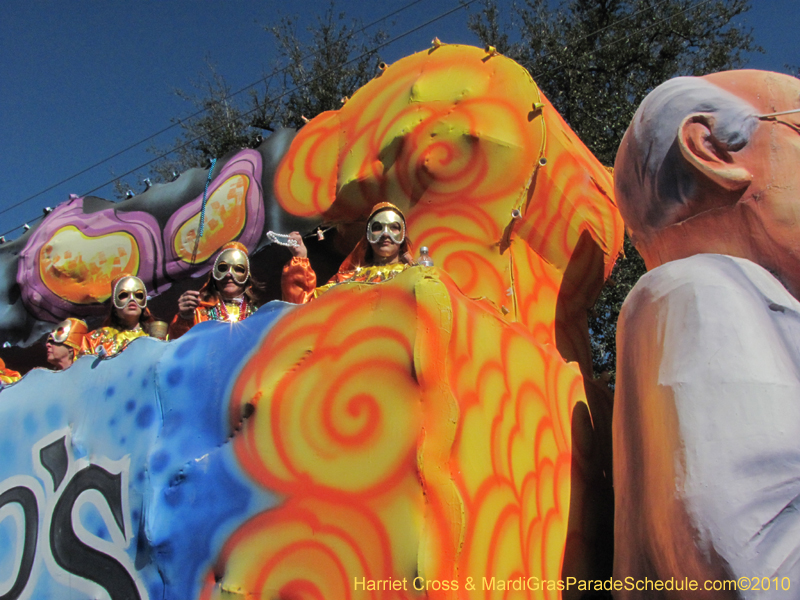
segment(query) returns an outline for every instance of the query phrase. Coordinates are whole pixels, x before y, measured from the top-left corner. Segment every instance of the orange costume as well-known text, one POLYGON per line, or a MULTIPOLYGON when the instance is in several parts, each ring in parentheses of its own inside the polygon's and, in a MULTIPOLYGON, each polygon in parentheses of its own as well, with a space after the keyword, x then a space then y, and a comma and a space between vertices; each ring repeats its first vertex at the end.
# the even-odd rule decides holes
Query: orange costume
MULTIPOLYGON (((173 319, 169 327, 168 336, 170 340, 179 338, 195 325, 209 320, 235 322, 242 321, 256 312, 257 308, 252 301, 245 295, 232 301, 224 302, 216 298, 210 301, 199 300, 200 305, 196 308, 192 319, 183 319, 177 314, 173 319)), ((201 295, 207 288, 207 284, 201 288, 201 295)))
POLYGON ((130 342, 140 337, 144 337, 148 335, 141 327, 141 325, 137 325, 137 328, 132 330, 120 330, 112 326, 103 327, 93 331, 85 336, 81 350, 81 356, 88 355, 96 355, 101 352, 108 356, 111 356, 120 352, 125 349, 130 342))
POLYGON ((19 372, 6 368, 4 361, 0 358, 0 383, 2 386, 10 384, 15 382, 21 379, 21 375, 19 372))
POLYGON ((130 342, 137 338, 149 335, 142 329, 141 322, 149 323, 153 319, 147 307, 147 295, 146 288, 141 279, 135 276, 125 274, 112 281, 112 292, 110 300, 109 314, 102 327, 85 335, 82 341, 80 355, 101 355, 111 356, 124 350, 130 342), (123 309, 130 301, 135 301, 141 310, 139 322, 133 329, 121 329, 115 320, 115 309, 123 309))
MULTIPOLYGON (((412 265, 403 262, 380 266, 368 264, 367 254, 370 244, 365 236, 356 245, 354 249, 345 259, 337 272, 324 286, 316 287, 316 275, 311 266, 308 258, 294 257, 284 266, 281 279, 282 297, 284 301, 299 304, 307 303, 338 284, 354 282, 365 283, 378 283, 392 279, 412 265)), ((376 204, 370 215, 370 219, 378 212, 389 209, 397 213, 404 218, 399 208, 388 202, 376 204)), ((413 253, 413 246, 405 234, 400 249, 400 255, 413 253)))

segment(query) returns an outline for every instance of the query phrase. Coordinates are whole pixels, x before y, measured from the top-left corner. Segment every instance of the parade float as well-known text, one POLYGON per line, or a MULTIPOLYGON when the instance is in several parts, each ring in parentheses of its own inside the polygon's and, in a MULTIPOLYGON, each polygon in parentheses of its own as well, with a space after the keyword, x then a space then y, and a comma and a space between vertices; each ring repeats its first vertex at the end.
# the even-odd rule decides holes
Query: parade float
POLYGON ((243 323, 202 322, 178 340, 136 339, 116 357, 82 357, 63 373, 36 368, 0 392, 0 598, 218 599, 227 598, 551 598, 580 596, 558 582, 611 576, 613 512, 610 478, 611 394, 593 380, 586 315, 621 249, 623 230, 609 174, 564 122, 524 69, 495 50, 439 44, 387 67, 336 111, 320 114, 298 132, 280 131, 255 148, 219 158, 212 172, 195 170, 119 204, 92 197, 72 197, 23 237, 0 248, 0 296, 6 303, 0 328, 11 343, 31 344, 63 317, 102 315, 112 280, 124 272, 139 275, 154 296, 208 274, 221 247, 232 239, 245 245, 256 263, 269 233, 332 227, 344 253, 356 242, 373 205, 388 200, 402 209, 414 247, 427 246, 436 266, 415 266, 383 284, 343 283, 304 306, 270 301, 243 323))

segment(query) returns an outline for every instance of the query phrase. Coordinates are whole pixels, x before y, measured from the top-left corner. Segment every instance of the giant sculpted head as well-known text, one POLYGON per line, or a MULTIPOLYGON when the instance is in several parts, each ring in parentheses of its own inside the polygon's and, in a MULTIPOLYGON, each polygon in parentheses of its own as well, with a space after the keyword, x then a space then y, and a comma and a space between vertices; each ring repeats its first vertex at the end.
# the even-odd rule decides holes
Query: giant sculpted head
MULTIPOLYGON (((797 369, 800 304, 800 197, 800 81, 790 76, 758 71, 731 71, 700 77, 678 77, 656 88, 640 106, 618 152, 615 175, 618 203, 627 227, 650 272, 640 279, 625 301, 617 327, 618 368, 613 420, 613 473, 615 493, 614 578, 710 582, 726 580, 748 585, 750 573, 768 573, 786 584, 797 577, 796 462, 790 459, 797 447, 800 380, 797 369)), ((677 586, 674 595, 657 596, 629 590, 614 595, 620 598, 682 597, 677 586)))
POLYGON ((800 248, 798 203, 800 187, 800 112, 777 114, 800 109, 800 81, 794 77, 762 71, 729 71, 698 78, 681 76, 657 87, 643 102, 621 144, 616 163, 617 201, 635 244, 651 269, 669 261, 701 253, 716 253, 747 258, 773 272, 796 297, 800 291, 800 248))

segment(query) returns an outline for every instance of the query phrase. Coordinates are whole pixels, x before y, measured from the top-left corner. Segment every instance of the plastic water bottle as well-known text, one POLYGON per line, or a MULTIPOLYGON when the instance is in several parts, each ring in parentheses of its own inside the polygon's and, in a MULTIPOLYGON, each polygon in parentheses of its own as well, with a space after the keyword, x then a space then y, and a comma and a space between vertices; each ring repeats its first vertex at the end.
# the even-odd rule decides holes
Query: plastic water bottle
POLYGON ((420 249, 420 253, 419 258, 417 262, 420 266, 430 267, 434 266, 434 262, 429 253, 428 248, 429 247, 423 246, 420 249))

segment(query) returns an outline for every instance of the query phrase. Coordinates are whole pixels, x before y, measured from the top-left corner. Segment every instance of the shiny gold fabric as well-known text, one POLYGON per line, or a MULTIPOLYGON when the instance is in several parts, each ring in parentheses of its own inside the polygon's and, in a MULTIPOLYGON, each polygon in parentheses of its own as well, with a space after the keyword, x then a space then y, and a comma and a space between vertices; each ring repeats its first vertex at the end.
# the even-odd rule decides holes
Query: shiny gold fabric
POLYGON ((97 355, 100 351, 101 346, 105 351, 105 354, 109 356, 116 354, 124 350, 130 342, 137 338, 147 336, 147 334, 140 326, 133 330, 121 330, 108 326, 92 331, 84 337, 80 355, 97 355))
POLYGON ((350 270, 340 271, 331 278, 328 283, 316 288, 316 276, 307 258, 294 258, 285 265, 282 275, 282 295, 284 301, 299 304, 304 304, 326 292, 338 285, 351 282, 368 283, 378 283, 390 280, 411 266, 402 262, 390 265, 358 267, 350 270))

